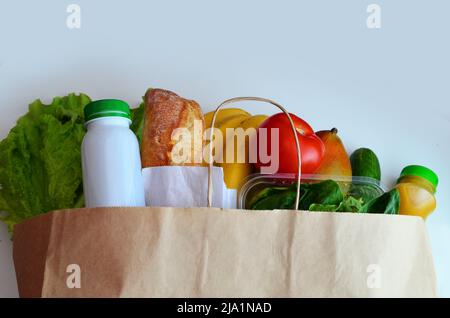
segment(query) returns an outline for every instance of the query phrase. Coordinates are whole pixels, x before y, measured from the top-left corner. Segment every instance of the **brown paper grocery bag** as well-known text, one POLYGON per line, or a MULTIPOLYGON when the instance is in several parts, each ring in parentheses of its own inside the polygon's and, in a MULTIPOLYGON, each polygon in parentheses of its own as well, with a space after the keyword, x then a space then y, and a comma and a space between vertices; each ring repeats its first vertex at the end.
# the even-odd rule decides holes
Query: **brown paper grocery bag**
POLYGON ((435 274, 427 236, 423 220, 416 217, 390 215, 285 211, 259 211, 225 210, 210 208, 96 208, 58 211, 36 217, 16 226, 14 233, 14 259, 20 297, 432 297, 436 296, 435 274))

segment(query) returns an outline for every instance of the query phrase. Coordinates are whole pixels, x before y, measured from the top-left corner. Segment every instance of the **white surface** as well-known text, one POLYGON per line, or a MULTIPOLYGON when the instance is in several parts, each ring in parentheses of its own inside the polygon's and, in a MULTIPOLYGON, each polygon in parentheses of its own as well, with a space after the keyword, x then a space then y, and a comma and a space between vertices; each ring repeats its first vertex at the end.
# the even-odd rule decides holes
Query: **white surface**
MULTIPOLYGON (((29 1, 17 0, 0 3, 0 108, 0 136, 4 137, 19 115, 26 111, 28 103, 39 97, 48 102, 53 96, 74 92, 85 92, 93 98, 121 98, 136 106, 148 87, 163 87, 198 101, 207 111, 226 98, 242 95, 254 95, 272 98, 308 121, 316 130, 337 127, 349 151, 361 146, 370 147, 378 154, 382 165, 384 183, 392 185, 404 165, 415 163, 427 165, 439 174, 441 181, 438 190, 438 209, 427 221, 439 282, 440 296, 450 296, 450 198, 449 148, 450 126, 450 100, 448 86, 450 74, 450 48, 448 41, 450 3, 445 0, 427 1, 423 0, 371 1, 362 0, 266 1, 132 1, 76 1, 82 8, 82 24, 80 30, 70 30, 65 26, 67 1, 29 1), (366 8, 369 3, 380 3, 382 11, 382 29, 375 30, 366 28, 366 8)), ((2 224, 0 234, 0 296, 17 296, 11 259, 11 244, 2 224)), ((249 110, 269 113, 267 107, 249 110)))
POLYGON ((87 132, 82 143, 82 147, 83 187, 85 196, 85 203, 87 207, 115 206, 145 206, 144 186, 141 168, 141 162, 139 144, 135 134, 128 128, 131 122, 129 119, 118 117, 110 117, 106 118, 100 118, 90 121, 87 125, 87 132))

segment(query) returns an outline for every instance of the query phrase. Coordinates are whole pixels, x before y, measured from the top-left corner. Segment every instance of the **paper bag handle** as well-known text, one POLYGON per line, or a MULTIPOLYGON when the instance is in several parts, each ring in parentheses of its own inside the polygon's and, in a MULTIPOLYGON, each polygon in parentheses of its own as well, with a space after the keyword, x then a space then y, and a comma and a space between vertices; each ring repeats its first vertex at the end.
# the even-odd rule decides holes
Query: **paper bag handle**
POLYGON ((299 204, 300 197, 301 177, 301 156, 300 145, 297 134, 297 131, 293 122, 289 114, 285 108, 279 104, 269 99, 257 97, 237 97, 226 100, 219 105, 214 112, 212 119, 210 132, 209 139, 210 143, 209 150, 208 180, 208 192, 207 203, 209 208, 213 207, 212 206, 212 196, 213 192, 212 179, 212 175, 213 163, 214 159, 212 153, 212 143, 214 132, 214 128, 217 115, 221 108, 227 105, 238 102, 247 101, 255 101, 267 103, 271 104, 277 107, 286 114, 293 132, 296 146, 297 153, 298 167, 296 196, 295 205, 295 209, 297 209, 299 204))

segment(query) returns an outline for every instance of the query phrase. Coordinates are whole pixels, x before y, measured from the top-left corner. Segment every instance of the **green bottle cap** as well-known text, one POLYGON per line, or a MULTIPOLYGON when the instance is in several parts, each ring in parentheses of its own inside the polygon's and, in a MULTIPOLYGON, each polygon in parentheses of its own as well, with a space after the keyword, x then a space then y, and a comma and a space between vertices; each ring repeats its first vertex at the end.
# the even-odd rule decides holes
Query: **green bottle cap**
POLYGON ((438 176, 430 169, 426 167, 418 165, 411 165, 404 168, 401 173, 400 178, 407 176, 416 176, 421 177, 425 179, 431 183, 436 189, 438 185, 438 176))
POLYGON ((127 103, 121 100, 111 99, 105 99, 101 100, 98 100, 90 103, 85 106, 84 110, 85 122, 91 121, 91 120, 103 117, 123 117, 131 120, 131 114, 129 106, 127 103))

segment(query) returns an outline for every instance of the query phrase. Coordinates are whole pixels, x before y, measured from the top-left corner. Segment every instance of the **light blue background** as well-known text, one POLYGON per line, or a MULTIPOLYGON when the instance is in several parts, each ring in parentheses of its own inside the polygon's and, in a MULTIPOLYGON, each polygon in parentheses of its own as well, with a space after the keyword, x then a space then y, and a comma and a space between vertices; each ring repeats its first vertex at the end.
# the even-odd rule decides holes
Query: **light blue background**
MULTIPOLYGON (((254 95, 272 98, 310 122, 316 130, 337 127, 349 151, 361 146, 373 148, 381 159, 384 183, 390 188, 404 165, 415 163, 423 164, 435 169, 441 179, 438 191, 438 209, 427 221, 439 282, 440 296, 450 296, 450 206, 449 139, 450 135, 449 60, 450 1, 426 0, 367 1, 363 0, 260 1, 92 1, 82 0, 0 1, 0 137, 4 137, 20 115, 26 112, 28 103, 37 98, 50 101, 52 97, 72 92, 85 92, 93 98, 122 98, 137 106, 147 87, 163 87, 198 101, 208 111, 226 98, 242 95, 254 95), (369 3, 381 4, 382 11, 382 29, 375 30, 366 28, 366 8, 369 3), (82 23, 80 31, 66 28, 66 6, 71 3, 80 4, 82 11, 82 23)), ((18 296, 11 256, 11 243, 3 224, 0 228, 0 296, 18 296)), ((254 112, 274 112, 267 108, 248 108, 254 112)))

